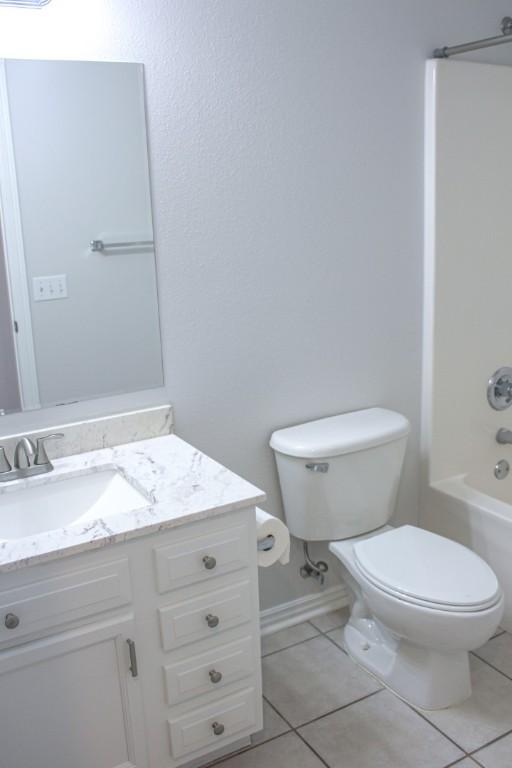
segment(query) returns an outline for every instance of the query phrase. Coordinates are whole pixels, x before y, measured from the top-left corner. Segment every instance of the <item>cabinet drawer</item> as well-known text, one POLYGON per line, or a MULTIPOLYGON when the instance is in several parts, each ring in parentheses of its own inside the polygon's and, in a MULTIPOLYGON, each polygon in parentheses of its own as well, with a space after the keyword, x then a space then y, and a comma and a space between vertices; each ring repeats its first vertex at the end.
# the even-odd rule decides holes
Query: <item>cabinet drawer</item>
POLYGON ((248 581, 244 581, 235 586, 209 592, 197 598, 191 599, 159 609, 159 615, 163 649, 167 652, 184 644, 210 637, 214 637, 225 630, 236 626, 251 619, 251 589, 248 581))
POLYGON ((203 694, 223 689, 223 687, 250 675, 254 673, 253 644, 250 636, 235 642, 219 646, 210 651, 175 664, 164 666, 166 690, 168 702, 171 706, 203 694))
POLYGON ((64 574, 64 575, 35 582, 8 591, 0 592, 0 641, 6 641, 37 632, 126 604, 131 601, 131 593, 128 560, 119 560, 105 565, 64 574))
POLYGON ((221 745, 234 736, 255 724, 257 718, 256 693, 254 688, 249 688, 240 692, 174 720, 168 720, 170 735, 172 756, 176 759, 205 747, 221 745))
POLYGON ((158 589, 161 593, 215 577, 248 566, 248 529, 246 525, 240 525, 222 530, 208 533, 155 549, 155 563, 158 589))

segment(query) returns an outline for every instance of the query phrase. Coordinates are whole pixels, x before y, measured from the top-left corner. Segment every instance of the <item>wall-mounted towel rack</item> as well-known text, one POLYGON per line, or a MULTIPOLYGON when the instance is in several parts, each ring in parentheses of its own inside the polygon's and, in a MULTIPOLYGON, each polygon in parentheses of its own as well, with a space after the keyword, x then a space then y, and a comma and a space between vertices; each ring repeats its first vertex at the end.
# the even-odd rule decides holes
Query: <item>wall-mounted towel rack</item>
POLYGON ((136 247, 154 247, 154 241, 152 240, 124 241, 126 242, 105 242, 100 239, 95 239, 90 242, 90 250, 94 252, 102 252, 109 249, 131 248, 136 247))

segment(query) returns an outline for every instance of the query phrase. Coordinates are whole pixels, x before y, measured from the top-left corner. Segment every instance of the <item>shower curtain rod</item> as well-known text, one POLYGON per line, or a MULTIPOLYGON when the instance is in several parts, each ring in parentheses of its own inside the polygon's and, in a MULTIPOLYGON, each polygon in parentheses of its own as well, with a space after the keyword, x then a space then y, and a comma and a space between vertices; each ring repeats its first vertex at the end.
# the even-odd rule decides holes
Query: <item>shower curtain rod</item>
POLYGON ((435 49, 433 53, 433 58, 447 58, 453 55, 512 42, 512 17, 507 16, 502 19, 500 27, 502 33, 501 35, 451 47, 447 46, 435 49))

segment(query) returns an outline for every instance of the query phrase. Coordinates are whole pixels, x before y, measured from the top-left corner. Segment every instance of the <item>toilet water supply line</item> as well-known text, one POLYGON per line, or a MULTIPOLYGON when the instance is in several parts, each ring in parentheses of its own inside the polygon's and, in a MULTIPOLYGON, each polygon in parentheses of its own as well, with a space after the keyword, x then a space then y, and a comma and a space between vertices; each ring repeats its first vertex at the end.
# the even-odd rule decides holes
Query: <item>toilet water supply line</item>
POLYGON ((306 562, 300 569, 300 575, 304 578, 309 578, 311 577, 315 579, 323 586, 325 579, 325 574, 328 570, 328 564, 324 561, 320 560, 316 562, 311 559, 308 548, 308 542, 304 541, 303 546, 304 557, 306 562))

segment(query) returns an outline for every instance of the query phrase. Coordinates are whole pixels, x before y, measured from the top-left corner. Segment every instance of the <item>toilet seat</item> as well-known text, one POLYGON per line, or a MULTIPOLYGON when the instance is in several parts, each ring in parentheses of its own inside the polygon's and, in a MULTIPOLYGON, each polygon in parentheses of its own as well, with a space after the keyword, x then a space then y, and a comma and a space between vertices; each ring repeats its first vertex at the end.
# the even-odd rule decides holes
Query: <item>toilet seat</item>
POLYGON ((487 610, 501 600, 501 591, 494 572, 480 557, 466 547, 451 540, 417 527, 408 525, 356 541, 353 546, 354 564, 363 577, 375 587, 398 600, 436 610, 455 612, 475 612, 487 610))

